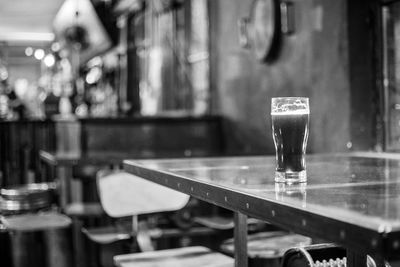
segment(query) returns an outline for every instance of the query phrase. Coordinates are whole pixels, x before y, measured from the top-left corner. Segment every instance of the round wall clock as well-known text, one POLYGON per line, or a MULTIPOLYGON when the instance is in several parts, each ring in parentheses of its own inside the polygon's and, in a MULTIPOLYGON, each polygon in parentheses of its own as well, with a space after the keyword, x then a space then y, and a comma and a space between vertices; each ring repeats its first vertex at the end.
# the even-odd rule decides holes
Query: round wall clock
POLYGON ((262 61, 269 62, 275 59, 279 50, 280 36, 280 13, 279 0, 254 0, 251 7, 249 22, 249 42, 257 58, 262 61))

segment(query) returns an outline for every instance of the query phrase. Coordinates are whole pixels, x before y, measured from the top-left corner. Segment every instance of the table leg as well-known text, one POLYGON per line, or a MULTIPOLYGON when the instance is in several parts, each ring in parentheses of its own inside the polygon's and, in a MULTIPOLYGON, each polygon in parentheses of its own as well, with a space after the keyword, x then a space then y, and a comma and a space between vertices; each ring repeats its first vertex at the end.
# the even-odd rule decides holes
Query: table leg
POLYGON ((83 219, 77 217, 73 217, 72 220, 72 231, 73 239, 72 237, 73 247, 73 253, 74 263, 75 263, 74 267, 84 267, 86 266, 87 258, 87 251, 86 251, 84 242, 85 242, 82 231, 83 226, 84 228, 84 223, 83 219))
POLYGON ((58 166, 57 169, 57 177, 59 185, 59 196, 60 206, 62 210, 65 210, 66 206, 71 202, 71 187, 72 171, 72 167, 70 166, 58 166))
POLYGON ((239 212, 235 212, 234 214, 235 226, 234 232, 235 258, 235 266, 238 267, 247 267, 248 265, 247 246, 247 215, 245 215, 239 212))

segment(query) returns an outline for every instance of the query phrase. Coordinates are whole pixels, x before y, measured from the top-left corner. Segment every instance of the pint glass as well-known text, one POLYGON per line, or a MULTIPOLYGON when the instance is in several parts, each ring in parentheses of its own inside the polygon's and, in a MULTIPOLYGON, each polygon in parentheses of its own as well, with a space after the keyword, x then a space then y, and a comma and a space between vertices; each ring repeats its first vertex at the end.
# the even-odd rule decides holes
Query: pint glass
POLYGON ((300 97, 281 97, 279 98, 272 98, 271 106, 272 131, 276 152, 276 163, 275 182, 295 183, 302 182, 306 182, 307 177, 306 172, 305 154, 309 130, 309 102, 308 98, 300 97))

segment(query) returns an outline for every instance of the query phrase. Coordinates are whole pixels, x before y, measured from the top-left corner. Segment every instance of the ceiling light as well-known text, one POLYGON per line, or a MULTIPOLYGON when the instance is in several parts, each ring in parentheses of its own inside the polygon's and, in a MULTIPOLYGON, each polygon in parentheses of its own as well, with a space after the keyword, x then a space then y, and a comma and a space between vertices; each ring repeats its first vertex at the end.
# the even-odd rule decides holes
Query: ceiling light
POLYGON ((4 81, 8 79, 8 72, 6 68, 6 67, 1 64, 0 65, 0 81, 4 81))
POLYGON ((51 46, 52 51, 57 52, 60 50, 60 44, 58 42, 54 42, 51 46))
POLYGON ((50 68, 50 67, 54 66, 55 62, 55 59, 53 55, 51 54, 49 54, 45 56, 44 59, 44 63, 46 66, 50 68))
POLYGON ((31 47, 27 47, 25 50, 25 55, 28 56, 28 57, 33 55, 33 48, 31 47))
POLYGON ((43 49, 37 49, 36 51, 35 49, 34 56, 37 60, 41 60, 43 59, 45 54, 43 49))
POLYGON ((85 79, 88 84, 93 84, 99 81, 101 77, 102 73, 102 70, 100 68, 96 67, 90 69, 88 73, 86 75, 86 79, 85 79))

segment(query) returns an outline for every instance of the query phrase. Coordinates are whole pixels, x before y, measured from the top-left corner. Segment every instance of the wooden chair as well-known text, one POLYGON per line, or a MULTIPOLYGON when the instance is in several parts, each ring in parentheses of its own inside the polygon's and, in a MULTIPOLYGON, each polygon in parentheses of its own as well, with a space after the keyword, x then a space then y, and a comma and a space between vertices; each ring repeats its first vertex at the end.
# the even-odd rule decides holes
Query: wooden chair
POLYGON ((170 211, 175 211, 183 208, 189 202, 189 196, 157 184, 150 182, 138 177, 122 172, 116 172, 104 176, 100 175, 97 180, 98 191, 101 204, 105 212, 111 217, 116 218, 131 216, 133 233, 142 250, 148 250, 144 252, 114 256, 114 264, 119 267, 128 267, 133 266, 140 267, 153 266, 151 267, 164 266, 207 266, 212 267, 234 266, 234 259, 220 253, 214 252, 204 247, 190 247, 153 251, 150 241, 146 232, 139 229, 138 219, 138 215, 170 211))

